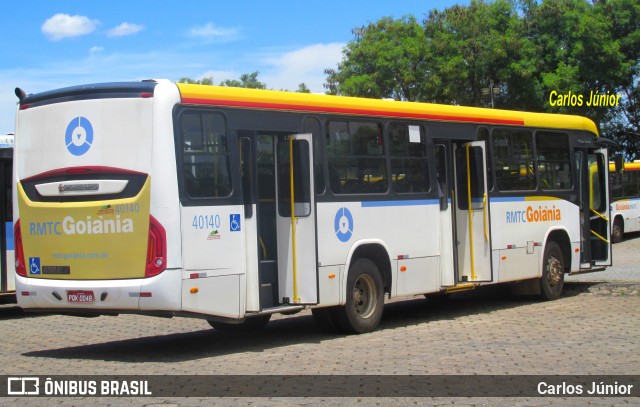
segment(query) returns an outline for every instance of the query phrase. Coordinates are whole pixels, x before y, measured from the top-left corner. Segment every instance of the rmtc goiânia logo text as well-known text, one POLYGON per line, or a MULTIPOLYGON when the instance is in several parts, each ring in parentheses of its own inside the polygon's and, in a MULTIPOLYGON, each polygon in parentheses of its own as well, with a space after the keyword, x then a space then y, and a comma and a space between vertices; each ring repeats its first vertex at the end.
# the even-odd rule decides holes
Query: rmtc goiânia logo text
POLYGON ((550 208, 546 206, 539 206, 536 208, 529 206, 525 210, 507 211, 506 214, 506 223, 527 223, 538 222, 561 221, 561 210, 555 207, 555 205, 550 208))
POLYGON ((118 214, 113 218, 106 219, 101 216, 95 218, 88 216, 84 219, 76 219, 71 216, 67 216, 61 221, 29 222, 29 235, 34 236, 57 235, 67 235, 102 234, 125 233, 132 233, 134 230, 134 221, 130 218, 123 218, 118 214))

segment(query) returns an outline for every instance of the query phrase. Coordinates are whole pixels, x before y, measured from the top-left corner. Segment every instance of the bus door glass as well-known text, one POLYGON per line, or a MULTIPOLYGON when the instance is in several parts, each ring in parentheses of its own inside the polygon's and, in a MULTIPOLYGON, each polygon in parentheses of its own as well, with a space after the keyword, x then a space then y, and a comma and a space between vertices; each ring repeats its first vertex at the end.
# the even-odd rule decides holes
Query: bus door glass
POLYGON ((453 207, 455 203, 453 191, 453 186, 451 182, 451 141, 442 139, 436 139, 435 142, 436 175, 438 183, 438 187, 440 210, 440 239, 441 243, 440 252, 441 259, 440 260, 441 284, 444 286, 452 286, 456 284, 457 279, 455 274, 457 258, 454 231, 453 226, 455 222, 453 207))
POLYGON ((299 134, 285 137, 278 137, 276 149, 277 198, 276 202, 277 216, 277 240, 279 293, 282 303, 317 304, 317 273, 314 186, 314 179, 312 162, 313 146, 310 134, 299 134))
POLYGON ((484 141, 477 141, 456 146, 455 154, 456 158, 455 172, 456 184, 456 225, 458 249, 458 273, 460 282, 492 281, 489 207, 489 197, 487 191, 486 153, 484 141))

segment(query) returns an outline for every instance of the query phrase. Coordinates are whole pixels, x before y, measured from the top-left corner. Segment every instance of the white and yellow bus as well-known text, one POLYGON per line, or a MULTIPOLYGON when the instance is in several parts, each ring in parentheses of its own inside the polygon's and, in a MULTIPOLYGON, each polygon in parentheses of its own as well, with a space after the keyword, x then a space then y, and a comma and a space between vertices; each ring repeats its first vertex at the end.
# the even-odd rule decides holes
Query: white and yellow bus
POLYGON ((72 87, 21 97, 17 114, 14 209, 18 302, 25 309, 82 314, 142 313, 152 315, 202 317, 218 328, 262 326, 273 313, 288 313, 311 307, 315 320, 326 329, 361 333, 377 328, 385 297, 439 294, 499 283, 517 283, 549 300, 560 296, 565 274, 599 270, 611 263, 606 140, 599 138, 593 121, 580 117, 209 86, 144 81, 72 87), (598 175, 592 178, 586 168, 595 168, 598 175))
POLYGON ((610 174, 609 178, 610 190, 612 228, 611 237, 613 244, 622 241, 623 235, 627 233, 640 232, 640 161, 636 161, 622 164, 619 169, 615 172, 615 165, 610 165, 610 174))

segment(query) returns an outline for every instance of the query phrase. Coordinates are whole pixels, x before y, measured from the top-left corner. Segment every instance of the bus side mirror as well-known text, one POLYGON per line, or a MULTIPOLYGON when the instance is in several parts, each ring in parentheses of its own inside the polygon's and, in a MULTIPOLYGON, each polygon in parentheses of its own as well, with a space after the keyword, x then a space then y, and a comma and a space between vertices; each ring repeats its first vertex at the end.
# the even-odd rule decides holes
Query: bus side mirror
POLYGON ((617 173, 622 173, 622 172, 624 168, 624 157, 621 155, 617 155, 614 157, 615 171, 617 173))

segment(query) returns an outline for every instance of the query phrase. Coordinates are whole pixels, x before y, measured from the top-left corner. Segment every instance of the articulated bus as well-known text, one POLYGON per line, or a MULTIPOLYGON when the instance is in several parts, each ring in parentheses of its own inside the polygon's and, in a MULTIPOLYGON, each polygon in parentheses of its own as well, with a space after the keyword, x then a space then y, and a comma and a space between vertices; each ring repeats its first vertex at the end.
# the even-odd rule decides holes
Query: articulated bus
POLYGON ((517 283, 520 290, 551 300, 560 297, 565 274, 599 270, 611 264, 607 140, 599 138, 594 122, 580 117, 248 89, 144 81, 77 86, 25 96, 22 91, 17 113, 14 213, 18 302, 23 309, 74 314, 137 313, 164 316, 188 316, 206 319, 214 328, 262 327, 273 313, 291 313, 310 308, 317 323, 327 330, 361 333, 377 328, 386 298, 450 293, 496 283, 517 283))
POLYGON ((624 234, 634 232, 640 232, 640 160, 635 162, 625 163, 616 171, 615 165, 610 164, 610 173, 609 177, 611 209, 610 207, 612 223, 611 239, 613 243, 617 243, 621 241, 624 234))
POLYGON ((0 233, 0 302, 15 301, 15 271, 13 222, 12 184, 13 154, 14 136, 12 132, 4 135, 0 135, 0 218, 4 226, 4 233, 0 233))

